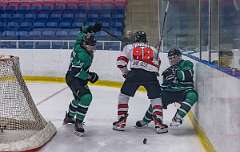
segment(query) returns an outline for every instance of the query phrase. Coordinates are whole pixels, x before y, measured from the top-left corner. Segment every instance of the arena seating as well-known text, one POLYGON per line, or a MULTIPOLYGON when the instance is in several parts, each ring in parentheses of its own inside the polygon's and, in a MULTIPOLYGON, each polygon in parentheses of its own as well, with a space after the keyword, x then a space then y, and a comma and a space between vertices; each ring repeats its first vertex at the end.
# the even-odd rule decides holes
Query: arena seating
MULTIPOLYGON (((124 15, 127 0, 50 0, 46 1, 34 0, 35 1, 27 0, 10 0, 6 1, 4 0, 0 0, 0 39, 12 40, 29 40, 27 39, 34 40, 59 40, 74 40, 81 26, 86 25, 93 25, 96 21, 102 22, 104 28, 106 28, 114 34, 122 37, 124 26, 124 21, 125 13, 124 15)), ((101 40, 110 40, 110 38, 107 34, 103 32, 98 32, 97 37, 101 40)))

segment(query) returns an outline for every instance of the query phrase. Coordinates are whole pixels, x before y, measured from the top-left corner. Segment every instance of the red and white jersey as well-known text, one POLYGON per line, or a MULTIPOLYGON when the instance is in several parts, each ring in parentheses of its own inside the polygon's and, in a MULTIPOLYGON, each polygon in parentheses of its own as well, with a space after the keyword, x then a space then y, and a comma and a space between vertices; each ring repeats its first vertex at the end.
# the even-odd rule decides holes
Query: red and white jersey
POLYGON ((126 45, 123 49, 123 50, 120 54, 117 59, 117 66, 118 68, 122 68, 127 66, 128 62, 130 62, 130 68, 141 69, 152 72, 159 72, 159 68, 161 63, 161 61, 158 54, 158 50, 155 48, 144 43, 134 43, 132 44, 126 45))

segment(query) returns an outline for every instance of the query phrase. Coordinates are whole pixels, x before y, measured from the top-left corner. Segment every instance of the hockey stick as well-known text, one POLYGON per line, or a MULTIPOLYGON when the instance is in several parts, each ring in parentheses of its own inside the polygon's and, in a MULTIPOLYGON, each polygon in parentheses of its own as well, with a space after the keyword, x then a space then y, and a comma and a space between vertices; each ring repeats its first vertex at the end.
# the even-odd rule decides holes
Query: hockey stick
POLYGON ((126 41, 121 38, 117 36, 105 29, 102 29, 102 31, 104 31, 106 33, 110 36, 124 43, 127 43, 127 41, 126 41))
POLYGON ((160 47, 161 49, 162 42, 164 35, 163 36, 165 24, 166 23, 167 15, 170 3, 170 0, 167 0, 167 3, 165 11, 164 16, 162 27, 160 30, 160 39, 157 45, 156 46, 158 49, 158 54, 160 51, 160 47))

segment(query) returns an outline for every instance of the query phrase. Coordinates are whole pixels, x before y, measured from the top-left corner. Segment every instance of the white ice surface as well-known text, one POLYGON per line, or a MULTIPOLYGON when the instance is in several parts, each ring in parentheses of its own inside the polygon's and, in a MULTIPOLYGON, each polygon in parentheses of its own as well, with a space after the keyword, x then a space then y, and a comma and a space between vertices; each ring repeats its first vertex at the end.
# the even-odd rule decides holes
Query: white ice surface
MULTIPOLYGON (((40 152, 77 152, 75 151, 84 152, 161 152, 200 152, 204 151, 196 135, 188 118, 184 122, 183 127, 176 129, 169 129, 169 133, 165 134, 155 134, 153 127, 153 123, 150 127, 142 129, 136 129, 134 126, 136 121, 142 119, 143 116, 149 104, 149 102, 145 93, 137 92, 134 98, 131 98, 129 105, 129 115, 125 132, 112 131, 112 123, 116 120, 117 104, 119 89, 106 87, 90 86, 93 96, 93 100, 91 104, 85 120, 86 126, 85 125, 86 135, 83 137, 79 137, 73 134, 73 126, 70 125, 66 126, 62 126, 62 121, 69 104, 73 97, 71 91, 67 88, 66 84, 44 83, 27 83, 28 87, 33 98, 40 112, 44 117, 44 118, 53 122, 57 128, 57 133, 51 141, 42 148, 41 147, 40 152), (147 144, 144 145, 142 142, 144 138, 147 138, 147 144)), ((176 110, 175 105, 170 105, 169 109, 164 111, 164 122, 169 124, 176 110)))

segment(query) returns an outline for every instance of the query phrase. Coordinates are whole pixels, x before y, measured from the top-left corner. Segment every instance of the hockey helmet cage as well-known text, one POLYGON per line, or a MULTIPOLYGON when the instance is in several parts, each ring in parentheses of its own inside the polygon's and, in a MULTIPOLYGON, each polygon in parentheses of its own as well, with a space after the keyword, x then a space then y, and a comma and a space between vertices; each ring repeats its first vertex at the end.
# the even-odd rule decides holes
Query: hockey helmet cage
POLYGON ((135 34, 134 38, 134 42, 141 42, 146 43, 147 41, 147 36, 145 32, 143 31, 137 31, 135 34))

